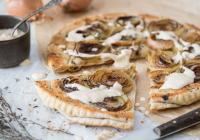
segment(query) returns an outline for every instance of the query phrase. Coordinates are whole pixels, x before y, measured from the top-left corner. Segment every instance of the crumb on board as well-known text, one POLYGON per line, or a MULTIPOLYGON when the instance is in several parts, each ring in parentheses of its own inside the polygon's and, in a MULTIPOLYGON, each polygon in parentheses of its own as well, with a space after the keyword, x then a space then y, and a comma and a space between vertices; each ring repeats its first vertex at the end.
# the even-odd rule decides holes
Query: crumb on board
POLYGON ((41 80, 46 78, 47 76, 47 74, 45 73, 33 73, 31 76, 33 80, 41 80))
POLYGON ((26 66, 31 64, 31 63, 30 59, 25 59, 24 61, 20 63, 20 66, 26 66))
POLYGON ((140 101, 145 101, 147 99, 144 97, 140 97, 140 101))
POLYGON ((106 140, 112 138, 116 133, 116 131, 112 130, 103 130, 103 131, 97 134, 96 137, 97 140, 106 140))
POLYGON ((140 123, 143 124, 144 124, 144 120, 141 120, 140 123))
POLYGON ((146 110, 145 107, 141 106, 137 108, 141 111, 145 111, 146 110))
POLYGON ((136 102, 135 105, 136 107, 140 106, 140 103, 136 102))

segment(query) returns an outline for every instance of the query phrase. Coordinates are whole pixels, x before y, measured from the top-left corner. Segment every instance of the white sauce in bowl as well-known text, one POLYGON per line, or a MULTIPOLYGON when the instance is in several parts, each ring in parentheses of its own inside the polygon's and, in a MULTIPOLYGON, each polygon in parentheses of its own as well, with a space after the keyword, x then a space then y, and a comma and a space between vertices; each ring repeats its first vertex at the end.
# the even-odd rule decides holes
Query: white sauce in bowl
POLYGON ((11 35, 12 29, 10 28, 8 29, 0 29, 0 41, 2 41, 11 40, 19 37, 25 34, 24 32, 18 29, 16 30, 13 36, 11 35))

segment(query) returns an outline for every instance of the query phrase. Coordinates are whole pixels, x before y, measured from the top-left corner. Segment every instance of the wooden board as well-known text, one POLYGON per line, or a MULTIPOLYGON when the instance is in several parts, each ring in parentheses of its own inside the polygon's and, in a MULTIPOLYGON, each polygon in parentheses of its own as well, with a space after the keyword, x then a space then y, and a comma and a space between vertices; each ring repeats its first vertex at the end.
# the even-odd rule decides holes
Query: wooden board
MULTIPOLYGON (((53 34, 54 34, 67 23, 74 19, 88 15, 117 12, 124 12, 132 14, 138 14, 145 13, 172 18, 181 22, 185 22, 194 24, 200 27, 200 12, 199 14, 200 8, 200 4, 198 0, 167 0, 169 1, 163 0, 139 0, 141 1, 133 0, 94 0, 88 11, 83 13, 69 14, 64 14, 62 10, 58 7, 53 8, 45 13, 53 18, 53 20, 45 20, 44 22, 36 24, 36 34, 39 48, 41 56, 41 60, 46 61, 45 57, 48 43, 53 34)), ((136 102, 140 103, 142 107, 147 105, 148 99, 148 87, 149 83, 147 78, 145 69, 146 67, 145 62, 137 61, 138 71, 138 81, 137 85, 138 85, 136 102), (145 97, 147 99, 142 102, 140 100, 141 97, 145 97)), ((150 118, 155 121, 161 123, 165 122, 178 116, 195 108, 200 106, 200 103, 198 103, 188 107, 184 107, 177 109, 173 109, 152 114, 150 114, 150 118)), ((200 135, 200 125, 194 129, 187 130, 186 133, 193 135, 200 135)))

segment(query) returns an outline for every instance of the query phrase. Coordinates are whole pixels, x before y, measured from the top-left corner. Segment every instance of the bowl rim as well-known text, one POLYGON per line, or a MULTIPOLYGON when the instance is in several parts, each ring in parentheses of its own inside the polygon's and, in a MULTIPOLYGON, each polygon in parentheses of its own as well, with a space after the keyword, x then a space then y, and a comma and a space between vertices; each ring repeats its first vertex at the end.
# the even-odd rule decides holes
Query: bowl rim
MULTIPOLYGON (((7 42, 9 42, 17 40, 24 37, 25 36, 30 33, 30 24, 27 20, 24 24, 25 24, 27 28, 26 32, 24 32, 24 34, 18 37, 12 39, 6 40, 1 40, 0 43, 7 42)), ((16 16, 8 15, 4 14, 6 15, 0 15, 0 17, 8 17, 14 19, 12 20, 17 20, 21 21, 23 19, 21 18, 16 16)), ((2 29, 4 28, 0 28, 0 30, 2 29)), ((5 27, 4 29, 6 29, 5 27)))

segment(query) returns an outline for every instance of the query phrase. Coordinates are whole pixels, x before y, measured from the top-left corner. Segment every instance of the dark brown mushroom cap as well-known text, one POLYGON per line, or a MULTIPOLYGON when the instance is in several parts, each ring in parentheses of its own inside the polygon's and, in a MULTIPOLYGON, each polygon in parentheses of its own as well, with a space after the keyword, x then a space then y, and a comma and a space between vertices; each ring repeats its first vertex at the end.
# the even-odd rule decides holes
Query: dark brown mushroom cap
POLYGON ((81 53, 92 54, 99 54, 101 51, 102 53, 102 51, 105 47, 103 45, 95 43, 89 43, 91 42, 86 43, 88 42, 84 42, 80 44, 77 51, 81 53))
POLYGON ((168 19, 160 19, 162 20, 152 21, 148 24, 147 28, 150 32, 155 31, 174 31, 178 29, 180 26, 181 28, 181 24, 174 20, 168 19))
POLYGON ((197 43, 200 42, 200 30, 193 28, 190 26, 184 25, 186 26, 181 27, 180 29, 176 31, 177 36, 178 36, 182 39, 187 42, 193 43, 197 43))
POLYGON ((195 73, 195 82, 200 82, 200 63, 195 64, 188 67, 195 73))
POLYGON ((143 25, 144 23, 143 19, 139 18, 141 17, 135 16, 120 16, 122 17, 118 17, 116 20, 116 23, 122 26, 124 26, 126 22, 130 21, 134 27, 138 26, 139 25, 143 25))
POLYGON ((92 104, 100 108, 103 108, 107 110, 108 111, 114 111, 114 112, 122 110, 127 109, 127 104, 128 98, 126 97, 118 96, 116 97, 109 97, 105 98, 103 102, 93 103, 92 104))

